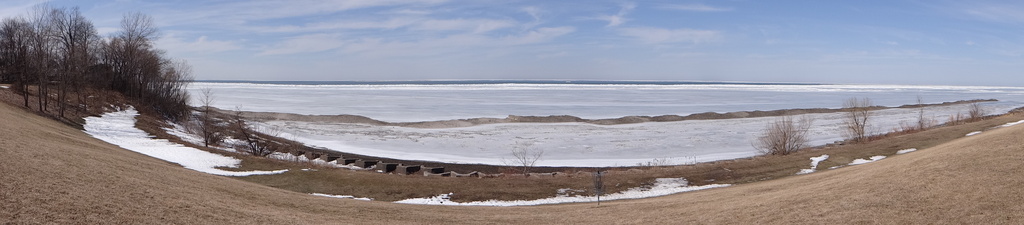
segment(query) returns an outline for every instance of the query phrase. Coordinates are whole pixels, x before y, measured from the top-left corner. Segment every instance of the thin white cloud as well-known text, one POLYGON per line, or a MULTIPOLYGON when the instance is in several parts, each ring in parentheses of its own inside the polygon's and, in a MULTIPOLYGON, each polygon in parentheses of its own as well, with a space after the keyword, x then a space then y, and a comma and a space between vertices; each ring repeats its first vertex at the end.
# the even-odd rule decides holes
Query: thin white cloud
POLYGON ((625 17, 636 8, 636 4, 632 2, 628 2, 622 4, 618 13, 613 15, 600 16, 594 19, 607 21, 608 23, 605 27, 615 27, 626 23, 629 19, 625 17))
POLYGON ((111 35, 121 30, 121 28, 119 27, 114 27, 106 26, 104 27, 95 27, 96 30, 99 36, 104 37, 110 36, 111 35))
POLYGON ((257 54, 262 56, 275 55, 281 55, 303 53, 309 53, 320 52, 338 48, 343 46, 344 43, 340 36, 335 34, 315 34, 311 35, 307 35, 294 37, 284 41, 257 54))
POLYGON ((478 19, 434 19, 419 17, 400 17, 383 20, 354 20, 311 23, 299 26, 294 25, 290 25, 271 27, 261 27, 251 28, 250 30, 261 32, 297 33, 310 32, 323 32, 339 30, 350 30, 367 29, 390 30, 406 28, 418 31, 464 31, 478 33, 483 33, 517 26, 519 22, 510 20, 478 19))
POLYGON ((633 38, 639 41, 649 44, 663 44, 688 42, 693 43, 701 43, 715 41, 720 39, 720 32, 711 30, 679 29, 669 29, 650 27, 632 27, 628 28, 621 28, 617 29, 620 35, 633 38))
POLYGON ((434 12, 426 10, 408 9, 398 9, 400 10, 396 10, 385 12, 386 13, 390 14, 405 15, 420 16, 429 15, 433 13, 434 12))
POLYGON ((171 35, 158 40, 157 44, 160 48, 167 49, 172 51, 181 52, 211 53, 228 51, 241 49, 241 46, 231 41, 209 40, 207 36, 201 36, 192 41, 186 40, 171 35))
POLYGON ((530 29, 539 25, 543 24, 542 16, 541 16, 543 12, 540 8, 531 6, 530 7, 526 7, 522 8, 522 11, 528 14, 533 20, 530 22, 522 24, 523 29, 530 29))
POLYGON ((363 57, 419 57, 443 55, 470 54, 480 54, 485 49, 497 49, 547 43, 557 38, 576 31, 574 27, 545 27, 524 32, 518 35, 495 37, 474 33, 459 34, 438 38, 429 38, 410 41, 392 40, 384 40, 380 38, 367 38, 352 41, 342 48, 345 53, 357 54, 363 57))
POLYGON ((170 6, 165 3, 151 3, 148 7, 157 8, 156 12, 158 21, 175 25, 202 25, 209 26, 213 25, 231 28, 245 27, 249 24, 257 24, 262 21, 310 16, 323 15, 348 11, 352 10, 382 7, 404 7, 431 6, 444 3, 449 0, 295 0, 287 1, 265 0, 254 0, 250 1, 235 1, 206 3, 196 8, 190 7, 165 9, 170 6))
POLYGON ((471 31, 474 33, 485 33, 491 31, 515 26, 518 22, 507 20, 475 19, 436 20, 432 19, 430 20, 425 20, 417 23, 412 29, 415 30, 442 31, 462 31, 460 30, 471 31))
POLYGON ((522 11, 526 13, 532 17, 535 21, 538 20, 540 20, 541 16, 541 9, 537 7, 529 6, 531 7, 526 7, 522 8, 522 11))
POLYGON ((981 4, 969 4, 971 5, 961 6, 961 8, 965 14, 983 20, 996 22, 1013 23, 1024 23, 1024 8, 1016 5, 981 4))
POLYGON ((31 8, 38 4, 49 2, 49 0, 4 0, 4 2, 0 2, 0 15, 3 15, 4 18, 15 15, 24 15, 29 12, 31 8))
POLYGON ((512 37, 507 37, 503 39, 507 42, 505 43, 516 44, 532 44, 537 43, 546 42, 558 37, 574 32, 576 28, 570 27, 544 27, 546 28, 541 28, 528 32, 524 35, 512 37))
POLYGON ((732 11, 732 8, 719 7, 711 6, 703 4, 695 3, 697 4, 674 4, 664 5, 658 8, 669 10, 689 11, 694 12, 717 12, 732 11))
POLYGON ((366 29, 382 29, 387 30, 400 28, 410 26, 419 22, 420 19, 409 17, 400 17, 398 18, 392 18, 385 20, 381 20, 337 21, 312 23, 299 26, 300 25, 290 25, 270 27, 259 27, 251 28, 250 30, 261 32, 279 32, 286 33, 290 32, 294 33, 311 32, 321 32, 333 30, 366 29))
POLYGON ((542 59, 556 58, 568 56, 570 54, 566 51, 558 51, 560 52, 546 53, 537 55, 537 58, 542 59))

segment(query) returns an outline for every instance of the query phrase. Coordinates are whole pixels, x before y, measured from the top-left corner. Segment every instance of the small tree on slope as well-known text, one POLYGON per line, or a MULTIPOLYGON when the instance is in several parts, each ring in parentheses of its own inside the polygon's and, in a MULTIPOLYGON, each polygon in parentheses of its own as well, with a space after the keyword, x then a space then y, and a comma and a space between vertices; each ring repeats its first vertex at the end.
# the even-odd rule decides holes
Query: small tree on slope
POLYGON ((846 136, 854 141, 858 142, 865 141, 868 134, 867 132, 869 120, 872 116, 871 109, 872 101, 868 98, 850 98, 845 101, 843 105, 846 115, 844 123, 844 127, 846 131, 846 136))

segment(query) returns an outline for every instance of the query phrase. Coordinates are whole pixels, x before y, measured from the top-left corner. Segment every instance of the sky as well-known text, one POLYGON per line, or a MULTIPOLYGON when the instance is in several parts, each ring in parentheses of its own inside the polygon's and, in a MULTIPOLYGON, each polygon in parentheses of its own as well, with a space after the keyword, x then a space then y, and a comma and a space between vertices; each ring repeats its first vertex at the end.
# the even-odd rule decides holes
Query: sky
POLYGON ((153 16, 161 31, 157 47, 166 50, 169 56, 189 61, 198 80, 360 80, 519 79, 797 82, 820 83, 1024 86, 1024 3, 1013 1, 902 1, 857 1, 777 0, 661 1, 435 0, 292 0, 288 1, 86 0, 5 0, 0 3, 0 15, 7 17, 23 15, 35 4, 45 3, 60 7, 79 7, 105 37, 117 31, 121 17, 128 12, 140 12, 153 16))

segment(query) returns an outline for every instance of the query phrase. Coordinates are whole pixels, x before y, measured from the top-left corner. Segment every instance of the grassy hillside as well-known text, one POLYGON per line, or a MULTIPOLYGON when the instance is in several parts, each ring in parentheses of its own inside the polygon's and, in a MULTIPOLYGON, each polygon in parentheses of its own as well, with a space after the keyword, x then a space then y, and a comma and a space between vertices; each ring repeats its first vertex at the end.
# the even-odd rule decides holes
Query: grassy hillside
POLYGON ((189 224, 205 223, 232 224, 250 223, 273 224, 375 223, 430 224, 465 223, 486 224, 527 223, 587 223, 591 224, 632 223, 924 223, 1024 223, 1024 177, 1020 176, 1024 170, 1024 126, 998 129, 870 164, 724 188, 646 199, 609 202, 601 204, 575 204, 526 207, 466 207, 424 206, 325 198, 268 187, 235 179, 204 174, 128 151, 92 138, 80 131, 9 105, 0 104, 0 188, 0 223, 166 223, 189 224))

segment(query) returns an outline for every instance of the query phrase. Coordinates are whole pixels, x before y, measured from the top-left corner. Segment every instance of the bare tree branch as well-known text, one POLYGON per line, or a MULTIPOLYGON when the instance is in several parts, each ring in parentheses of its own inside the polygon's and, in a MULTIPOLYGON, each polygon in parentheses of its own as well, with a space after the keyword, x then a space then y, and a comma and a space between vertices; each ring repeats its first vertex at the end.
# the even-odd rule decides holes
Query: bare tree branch
POLYGON ((871 100, 867 98, 850 98, 845 101, 843 105, 844 108, 847 112, 844 123, 847 137, 858 142, 865 141, 868 134, 869 123, 872 116, 871 108, 872 104, 871 100))
POLYGON ((519 142, 517 141, 511 152, 513 158, 509 160, 503 158, 502 161, 507 165, 519 167, 522 174, 528 174, 535 165, 537 161, 541 158, 544 152, 543 150, 533 148, 533 143, 527 142, 519 142))

